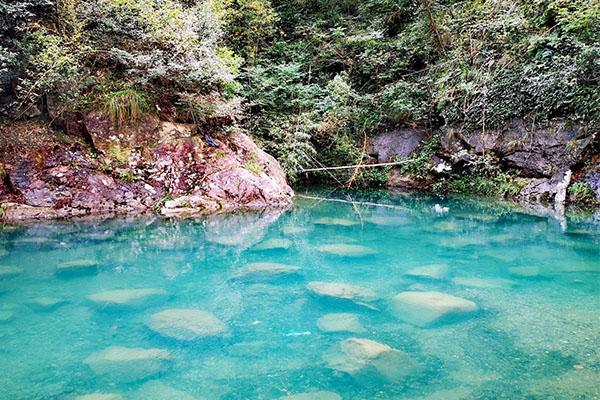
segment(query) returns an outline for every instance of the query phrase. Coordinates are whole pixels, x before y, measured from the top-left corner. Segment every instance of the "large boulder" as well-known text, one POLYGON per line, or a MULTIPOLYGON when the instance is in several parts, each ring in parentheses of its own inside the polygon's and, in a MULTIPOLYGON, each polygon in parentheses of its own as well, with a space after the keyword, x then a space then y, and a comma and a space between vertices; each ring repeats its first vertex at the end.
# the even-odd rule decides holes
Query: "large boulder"
POLYGON ((380 163, 393 161, 396 157, 409 157, 417 150, 419 146, 428 136, 427 131, 419 129, 398 129, 398 130, 382 133, 377 135, 370 140, 369 145, 369 154, 376 159, 380 163))
POLYGON ((263 262, 258 262, 254 263, 251 263, 245 266, 246 267, 235 276, 238 278, 270 278, 288 276, 298 274, 300 267, 281 263, 263 262))
POLYGON ((347 257, 361 257, 373 255, 377 252, 373 249, 367 246, 352 244, 337 243, 333 244, 329 244, 323 245, 317 247, 317 251, 321 253, 338 256, 347 257))
POLYGON ((212 314, 206 311, 194 309, 169 309, 153 314, 147 322, 148 327, 153 331, 163 336, 174 339, 184 341, 191 341, 207 337, 220 335, 227 331, 227 326, 212 314))
POLYGON ((113 346, 103 350, 92 354, 83 361, 97 374, 108 377, 109 379, 121 382, 131 382, 146 378, 159 372, 165 367, 165 363, 170 359, 170 353, 166 350, 155 348, 148 349, 140 348, 130 348, 118 346, 113 346))
POLYGON ((572 167, 581 161, 591 150, 593 144, 594 136, 589 132, 587 127, 563 121, 553 121, 543 126, 534 126, 516 118, 499 129, 475 130, 448 128, 445 133, 442 143, 448 155, 452 157, 457 161, 466 150, 481 154, 488 152, 495 152, 506 165, 518 169, 522 175, 534 177, 550 177, 558 172, 572 167))
POLYGON ((323 358, 329 368, 346 373, 356 378, 376 378, 391 382, 399 382, 409 376, 417 374, 422 368, 419 362, 409 355, 399 350, 391 348, 390 346, 372 340, 360 338, 349 338, 341 342, 332 349, 324 354, 323 358))
POLYGON ((527 185, 520 191, 517 197, 520 199, 532 204, 552 205, 555 208, 559 208, 563 206, 565 202, 567 191, 571 178, 571 173, 570 169, 565 171, 559 171, 550 178, 537 178, 531 179, 527 185))
POLYGON ((356 302, 368 302, 376 299, 376 295, 371 289, 365 288, 350 284, 338 282, 332 282, 312 281, 307 284, 308 290, 319 296, 337 299, 348 300, 356 302))
POLYGON ((104 291, 91 294, 87 298, 100 307, 113 308, 128 308, 141 307, 146 305, 150 302, 167 297, 167 293, 164 289, 148 288, 140 288, 138 289, 127 289, 104 291))
POLYGON ((392 299, 391 306, 391 311, 397 318, 414 325, 423 327, 447 321, 451 319, 464 317, 472 314, 478 310, 478 306, 473 302, 469 300, 439 292, 428 292, 406 291, 398 294, 392 299))
POLYGON ((90 112, 73 123, 78 139, 70 136, 67 142, 58 140, 57 135, 42 127, 23 127, 15 132, 28 129, 27 134, 10 133, 14 143, 0 142, 0 202, 5 203, 3 219, 37 219, 58 218, 96 214, 117 214, 153 211, 161 206, 164 214, 176 216, 239 209, 285 208, 291 205, 293 193, 278 162, 258 147, 248 136, 241 133, 233 133, 214 138, 201 134, 191 125, 163 121, 152 115, 143 118, 138 123, 125 126, 114 125, 104 112, 90 112), (165 203, 164 199, 169 196, 174 199, 165 203))

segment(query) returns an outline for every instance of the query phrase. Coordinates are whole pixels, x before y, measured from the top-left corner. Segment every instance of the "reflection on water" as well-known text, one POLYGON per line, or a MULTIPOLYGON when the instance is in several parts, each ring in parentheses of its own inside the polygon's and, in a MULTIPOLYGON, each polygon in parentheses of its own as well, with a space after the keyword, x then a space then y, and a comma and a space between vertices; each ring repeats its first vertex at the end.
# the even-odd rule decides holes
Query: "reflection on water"
POLYGON ((180 221, 136 218, 101 221, 47 222, 0 230, 0 399, 110 399, 474 399, 519 398, 600 399, 600 226, 587 222, 570 222, 565 231, 556 220, 531 216, 514 206, 455 199, 442 202, 425 197, 397 196, 387 192, 354 193, 361 201, 396 205, 392 208, 299 198, 291 211, 227 214, 180 221))

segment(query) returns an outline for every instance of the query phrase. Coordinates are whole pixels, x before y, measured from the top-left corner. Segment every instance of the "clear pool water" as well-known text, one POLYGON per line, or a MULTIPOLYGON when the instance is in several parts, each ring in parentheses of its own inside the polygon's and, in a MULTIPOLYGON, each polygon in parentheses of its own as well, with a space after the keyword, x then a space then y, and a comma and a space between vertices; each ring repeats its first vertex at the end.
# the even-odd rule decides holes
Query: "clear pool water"
MULTIPOLYGON (((240 213, 177 221, 146 217, 122 219, 39 223, 17 227, 4 227, 0 232, 0 399, 70 399, 92 394, 88 399, 274 399, 284 398, 317 399, 600 399, 600 227, 588 222, 569 221, 565 231, 555 220, 527 215, 513 206, 457 199, 442 201, 424 197, 407 197, 386 192, 353 193, 354 199, 395 205, 389 208, 297 198, 294 208, 284 212, 240 213), (145 291, 109 292, 132 289, 154 289, 145 291)), ((328 194, 346 200, 345 194, 328 194)))

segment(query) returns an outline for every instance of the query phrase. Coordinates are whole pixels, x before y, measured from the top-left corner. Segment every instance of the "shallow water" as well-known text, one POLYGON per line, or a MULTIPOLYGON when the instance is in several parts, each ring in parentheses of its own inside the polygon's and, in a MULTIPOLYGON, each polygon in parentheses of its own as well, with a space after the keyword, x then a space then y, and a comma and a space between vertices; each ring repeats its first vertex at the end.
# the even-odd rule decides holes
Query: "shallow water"
MULTIPOLYGON (((600 226, 571 220, 564 231, 557 221, 528 215, 510 205, 454 199, 442 201, 424 197, 406 197, 385 192, 353 193, 354 199, 389 204, 395 208, 297 199, 292 211, 220 215, 185 221, 146 218, 42 223, 0 230, 0 399, 69 399, 92 393, 115 394, 127 399, 276 399, 294 394, 329 391, 306 398, 335 399, 600 399, 600 226), (150 329, 153 314, 170 309, 197 309, 211 313, 218 324, 190 340, 171 322, 162 331, 150 329), (421 305, 396 304, 393 297, 402 292, 439 293, 459 297, 461 306, 438 314, 421 305), (154 288, 153 294, 118 306, 94 300, 93 294, 112 290, 154 288), (97 361, 110 346, 163 350, 146 358, 97 361), (352 284, 356 291, 341 290, 338 298, 314 294, 315 282, 352 284), (370 339, 386 351, 371 353, 348 338, 370 339), (284 264, 275 266, 251 265, 260 262, 284 264)), ((345 194, 328 194, 343 199, 345 194)))

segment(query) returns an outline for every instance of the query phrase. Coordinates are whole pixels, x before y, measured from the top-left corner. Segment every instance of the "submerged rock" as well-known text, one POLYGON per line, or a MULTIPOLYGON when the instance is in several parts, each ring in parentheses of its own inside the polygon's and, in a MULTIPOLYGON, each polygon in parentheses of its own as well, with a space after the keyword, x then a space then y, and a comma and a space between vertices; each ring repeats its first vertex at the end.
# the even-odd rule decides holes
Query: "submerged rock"
POLYGON ((326 217, 315 219, 314 224, 320 225, 343 226, 345 227, 358 225, 361 223, 358 221, 344 218, 326 217))
POLYGON ((375 292, 369 289, 345 283, 332 282, 312 281, 307 284, 307 288, 313 293, 319 296, 336 299, 348 300, 361 305, 365 305, 370 306, 366 303, 376 300, 375 292))
POLYGON ((541 271, 539 267, 535 266, 524 266, 522 267, 510 267, 508 270, 511 275, 519 277, 528 278, 533 278, 541 276, 541 271))
POLYGON ((422 368, 419 362, 409 355, 387 345, 368 339, 354 338, 350 338, 343 341, 337 346, 323 356, 324 361, 326 362, 329 368, 342 372, 344 372, 356 377, 378 377, 390 382, 397 382, 408 376, 417 374, 422 368))
POLYGON ((123 382, 130 382, 146 378, 161 371, 165 367, 165 363, 170 359, 170 353, 166 350, 155 348, 146 349, 144 348, 130 348, 118 346, 112 346, 101 351, 92 354, 84 361, 96 374, 106 376, 110 379, 123 382))
POLYGON ((19 275, 23 272, 23 269, 15 266, 0 266, 0 279, 10 278, 15 277, 19 275))
POLYGON ((198 398, 187 393, 167 385, 160 381, 151 381, 143 384, 132 396, 132 400, 199 400, 198 398))
POLYGON ((414 278, 424 279, 439 280, 443 280, 447 278, 448 272, 448 266, 445 264, 433 264, 429 265, 426 265, 419 267, 414 268, 406 272, 404 275, 414 278))
POLYGON ((310 230, 306 227, 298 226, 284 226, 282 229, 283 234, 288 235, 294 235, 304 233, 310 230))
POLYGON ((438 292, 414 292, 410 291, 400 293, 393 298, 391 304, 391 312, 398 318, 406 322, 419 326, 428 326, 452 317, 459 317, 468 315, 478 310, 478 306, 474 302, 458 297, 438 292))
POLYGON ((42 297, 37 297, 30 300, 27 303, 30 307, 36 310, 41 311, 49 311, 57 308, 67 303, 65 299, 50 297, 40 296, 42 297))
POLYGON ((324 332, 349 332, 356 333, 363 332, 365 329, 361 324, 357 315, 350 313, 331 313, 320 317, 317 321, 317 325, 320 330, 324 332))
POLYGON ((79 259, 77 260, 69 261, 58 264, 56 268, 56 273, 60 275, 81 274, 89 274, 97 272, 98 265, 97 261, 90 259, 79 259))
POLYGON ((150 288, 142 288, 138 289, 127 289, 98 292, 87 296, 88 299, 100 306, 109 307, 140 307, 153 300, 164 298, 167 296, 167 292, 162 289, 150 288))
POLYGON ((247 265, 236 277, 241 278, 264 278, 297 274, 300 270, 300 268, 295 266, 279 263, 257 262, 259 263, 252 263, 247 265))
POLYGON ((254 250, 285 250, 291 248, 292 242, 288 239, 269 239, 254 246, 254 250))
POLYGON ((515 282, 507 279, 497 278, 485 278, 487 279, 472 277, 457 277, 452 280, 452 282, 457 285, 478 288, 484 289, 493 288, 508 288, 515 285, 515 282))
POLYGON ((14 317, 14 312, 9 310, 0 310, 0 323, 7 322, 11 321, 14 317))
POLYGON ((292 394, 279 398, 279 400, 342 400, 341 396, 334 392, 328 391, 314 391, 310 392, 292 394))
POLYGON ((93 393, 76 397, 75 396, 74 400, 122 400, 123 398, 120 394, 110 393, 102 393, 96 392, 98 393, 93 393))
POLYGON ((365 246, 360 245, 346 244, 330 244, 328 245, 324 245, 317 247, 317 250, 322 253, 330 254, 339 256, 352 257, 360 257, 374 254, 377 252, 373 249, 365 246))
POLYGON ((217 336, 227 331, 227 326, 212 314, 206 311, 195 309, 169 309, 153 314, 147 322, 148 327, 160 335, 183 341, 191 341, 210 336, 217 336))

